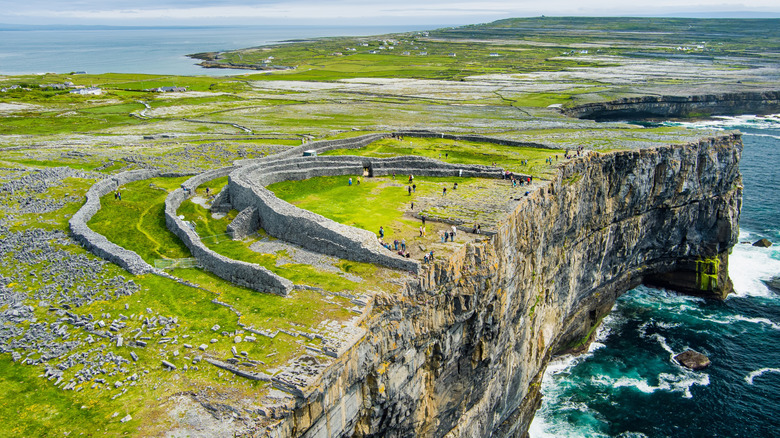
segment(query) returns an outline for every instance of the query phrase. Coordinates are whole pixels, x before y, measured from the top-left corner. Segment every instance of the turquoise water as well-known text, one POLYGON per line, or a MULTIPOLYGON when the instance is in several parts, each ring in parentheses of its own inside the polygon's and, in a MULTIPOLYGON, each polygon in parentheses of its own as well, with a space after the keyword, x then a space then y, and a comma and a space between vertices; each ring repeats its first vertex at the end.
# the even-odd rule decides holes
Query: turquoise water
POLYGON ((767 288, 762 281, 780 273, 780 179, 776 175, 780 158, 780 118, 744 116, 718 119, 708 122, 686 124, 690 129, 704 128, 737 129, 743 132, 744 151, 740 166, 744 180, 744 202, 741 219, 740 242, 730 255, 730 274, 737 291, 722 304, 642 286, 623 295, 603 323, 589 352, 577 357, 563 357, 551 363, 543 380, 543 404, 531 426, 530 437, 772 437, 780 435, 780 296, 767 288), (693 372, 676 364, 672 356, 689 348, 708 354, 712 366, 702 372, 693 372), (754 248, 749 243, 765 236, 777 245, 769 248, 754 248))
POLYGON ((0 74, 67 73, 73 71, 85 71, 91 74, 114 72, 183 75, 219 75, 242 74, 246 71, 231 69, 205 69, 195 65, 199 61, 186 57, 187 54, 211 51, 220 51, 250 47, 288 40, 332 36, 358 36, 431 29, 440 26, 434 25, 407 26, 251 26, 211 27, 149 27, 117 29, 83 28, 62 28, 23 30, 5 30, 0 26, 0 74))

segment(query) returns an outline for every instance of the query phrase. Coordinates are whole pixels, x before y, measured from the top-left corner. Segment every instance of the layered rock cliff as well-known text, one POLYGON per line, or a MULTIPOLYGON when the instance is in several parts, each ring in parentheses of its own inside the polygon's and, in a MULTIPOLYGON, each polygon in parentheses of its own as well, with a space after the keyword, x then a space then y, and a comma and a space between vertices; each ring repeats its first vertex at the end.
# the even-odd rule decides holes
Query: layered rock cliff
MULTIPOLYGON (((641 283, 677 271, 696 273, 686 285, 701 293, 722 296, 730 286, 726 276, 727 252, 736 242, 742 192, 738 163, 742 149, 739 135, 728 135, 692 144, 605 154, 593 153, 562 165, 556 178, 545 187, 521 199, 493 236, 462 247, 456 255, 427 267, 417 281, 395 295, 376 296, 372 316, 365 321, 367 335, 346 352, 298 402, 292 414, 267 433, 272 436, 507 437, 524 436, 540 400, 539 381, 552 354, 581 345, 620 294, 641 283)), ((667 277, 686 283, 684 277, 667 277)))
POLYGON ((687 118, 706 117, 714 115, 767 114, 780 112, 780 91, 776 90, 677 96, 668 95, 660 96, 645 96, 624 98, 611 101, 580 105, 564 110, 567 115, 574 117, 601 121, 608 120, 630 120, 687 118))

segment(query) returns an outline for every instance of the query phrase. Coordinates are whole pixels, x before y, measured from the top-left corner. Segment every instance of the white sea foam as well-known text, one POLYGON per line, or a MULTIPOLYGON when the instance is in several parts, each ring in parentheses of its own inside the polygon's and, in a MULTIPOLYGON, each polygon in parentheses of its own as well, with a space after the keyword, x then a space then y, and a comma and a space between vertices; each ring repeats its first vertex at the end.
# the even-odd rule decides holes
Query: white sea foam
MULTIPOLYGON (((766 285, 762 280, 767 280, 780 273, 780 251, 774 246, 767 248, 754 247, 748 244, 739 244, 734 247, 729 259, 729 274, 734 284, 734 295, 738 297, 756 296, 767 297, 778 297, 766 285)), ((750 233, 740 232, 740 241, 755 238, 750 233)))
POLYGON ((635 302, 641 304, 645 307, 657 307, 661 305, 675 304, 682 306, 686 309, 694 309, 699 307, 696 303, 701 303, 706 301, 704 298, 686 295, 664 289, 658 289, 643 285, 639 285, 634 291, 631 299, 635 302))
POLYGON ((546 421, 543 415, 537 413, 531 423, 528 432, 530 438, 606 438, 609 436, 596 431, 581 427, 568 422, 546 421))
POLYGON ((593 344, 598 343, 602 343, 606 341, 612 333, 619 330, 619 328, 625 321, 620 319, 612 312, 603 318, 600 326, 598 327, 594 336, 594 340, 593 344))
MULTIPOLYGON (((571 378, 568 375, 577 365, 593 356, 593 352, 603 347, 604 343, 592 342, 587 353, 576 355, 566 355, 555 358, 548 363, 542 380, 541 391, 544 397, 542 406, 534 417, 528 431, 530 438, 603 438, 609 437, 593 428, 598 426, 597 412, 591 409, 586 403, 572 401, 563 395, 566 391, 566 386, 560 383, 571 378), (578 411, 584 415, 592 417, 593 422, 587 425, 556 421, 552 413, 561 411, 578 411)), ((606 316, 597 330, 595 338, 604 340, 606 336, 619 323, 614 316, 606 316)))
POLYGON ((680 126, 692 129, 743 129, 747 128, 760 129, 771 129, 780 127, 780 115, 776 114, 774 115, 760 116, 752 115, 730 116, 721 116, 713 117, 713 119, 693 122, 667 122, 663 125, 680 126))
POLYGON ((601 385, 614 388, 633 388, 639 391, 647 394, 651 394, 657 391, 676 392, 680 392, 684 398, 692 398, 692 394, 690 388, 694 385, 707 386, 710 382, 708 373, 694 373, 686 370, 680 374, 662 373, 658 375, 658 385, 652 385, 646 380, 641 378, 625 377, 614 378, 609 376, 601 375, 592 378, 592 381, 601 385))
POLYGON ((606 345, 602 343, 594 341, 589 345, 588 353, 591 353, 595 351, 605 347, 606 345))
POLYGON ((544 395, 544 401, 540 410, 534 417, 528 431, 530 438, 573 438, 606 437, 606 436, 588 427, 584 427, 565 422, 552 421, 553 416, 547 412, 548 409, 557 411, 564 410, 576 410, 587 415, 592 412, 586 403, 569 401, 560 395, 565 388, 559 384, 558 380, 566 377, 556 375, 568 372, 579 363, 592 355, 591 352, 575 356, 567 355, 556 358, 549 363, 543 377, 541 390, 544 395), (547 403, 554 399, 554 406, 547 403))
POLYGON ((640 324, 638 328, 637 329, 638 335, 639 333, 640 338, 647 338, 647 330, 650 326, 651 325, 650 321, 643 322, 645 323, 640 324))
MULTIPOLYGON (((644 339, 651 338, 660 337, 659 341, 662 345, 665 345, 665 339, 661 336, 655 333, 652 333, 655 330, 650 330, 652 334, 648 334, 648 329, 658 328, 667 330, 683 326, 683 323, 673 322, 667 322, 651 320, 644 322, 637 327, 637 330, 639 337, 644 339)), ((689 310, 691 311, 684 312, 688 315, 695 314, 694 309, 689 310)))
POLYGON ((764 374, 765 373, 771 372, 780 373, 780 369, 776 368, 764 368, 757 370, 753 371, 746 376, 745 380, 749 385, 753 385, 754 383, 753 382, 754 378, 758 377, 764 374))
POLYGON ((739 322, 753 323, 754 324, 765 325, 775 330, 780 330, 780 324, 777 323, 767 318, 749 317, 743 315, 723 316, 715 316, 710 314, 706 314, 701 318, 702 320, 718 324, 729 325, 739 322))
POLYGON ((668 344, 665 337, 659 334, 655 333, 649 337, 652 338, 656 340, 663 349, 669 353, 672 360, 676 353, 674 351, 668 344))
POLYGON ((763 137, 767 137, 780 140, 780 136, 768 134, 763 134, 747 133, 743 133, 743 136, 750 136, 763 137))
POLYGON ((676 322, 670 322, 654 321, 654 325, 658 327, 666 329, 670 329, 680 327, 682 326, 682 323, 676 322))
POLYGON ((549 362, 545 371, 544 379, 548 381, 547 377, 551 377, 561 372, 568 371, 581 361, 586 357, 589 357, 589 354, 583 354, 581 355, 566 355, 558 357, 549 362))
POLYGON ((772 321, 767 318, 754 318, 748 317, 741 315, 735 315, 734 318, 735 320, 753 323, 758 324, 764 324, 776 330, 780 330, 780 325, 772 321))

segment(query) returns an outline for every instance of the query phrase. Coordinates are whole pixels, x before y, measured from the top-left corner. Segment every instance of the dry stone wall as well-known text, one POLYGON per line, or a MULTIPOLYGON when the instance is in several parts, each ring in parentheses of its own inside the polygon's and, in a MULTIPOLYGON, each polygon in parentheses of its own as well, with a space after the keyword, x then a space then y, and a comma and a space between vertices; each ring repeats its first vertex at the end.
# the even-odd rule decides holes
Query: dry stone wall
POLYGON ((488 143, 497 144, 506 146, 529 147, 549 149, 554 149, 551 146, 539 143, 529 142, 525 142, 507 139, 473 134, 469 134, 463 135, 438 133, 425 130, 412 130, 408 131, 400 131, 393 134, 397 136, 424 138, 438 138, 456 141, 464 141, 488 143))
POLYGON ((227 233, 232 239, 237 240, 243 239, 257 231, 259 228, 259 216, 256 209, 253 207, 247 207, 239 213, 227 227, 227 233))
POLYGON ((275 274, 264 267, 254 264, 231 259, 215 252, 204 245, 197 233, 181 220, 177 215, 177 211, 180 206, 199 185, 211 180, 222 177, 233 171, 234 167, 226 167, 198 175, 184 182, 182 187, 171 192, 165 201, 165 215, 167 228, 178 236, 204 268, 222 278, 235 284, 259 291, 285 296, 292 290, 293 286, 291 281, 275 274))
POLYGON ((119 266, 136 275, 140 275, 154 271, 153 267, 147 263, 136 253, 121 247, 111 242, 104 236, 92 230, 87 226, 87 222, 100 210, 101 206, 100 198, 116 190, 123 185, 132 182, 160 176, 160 172, 152 170, 136 170, 121 173, 98 182, 89 189, 86 195, 86 203, 69 219, 69 225, 72 237, 88 250, 94 254, 119 266))
POLYGON ((276 154, 270 157, 256 159, 238 160, 234 164, 238 166, 243 166, 260 163, 274 161, 281 159, 289 158, 302 157, 304 151, 313 150, 320 154, 330 150, 339 149, 358 149, 364 147, 373 142, 381 139, 390 137, 392 134, 369 134, 355 137, 342 139, 317 141, 309 143, 305 143, 299 146, 291 148, 276 154))
POLYGON ((268 163, 258 163, 238 169, 229 176, 228 188, 231 205, 238 209, 255 208, 258 214, 261 226, 269 235, 292 242, 314 251, 352 260, 379 264, 393 268, 417 272, 420 265, 418 261, 404 258, 382 247, 379 243, 374 233, 341 224, 314 213, 300 209, 278 198, 264 187, 277 182, 292 180, 302 180, 320 176, 361 175, 368 169, 369 175, 410 174, 421 176, 449 176, 501 178, 502 169, 487 166, 450 164, 423 157, 398 157, 383 159, 353 156, 291 157, 268 163))

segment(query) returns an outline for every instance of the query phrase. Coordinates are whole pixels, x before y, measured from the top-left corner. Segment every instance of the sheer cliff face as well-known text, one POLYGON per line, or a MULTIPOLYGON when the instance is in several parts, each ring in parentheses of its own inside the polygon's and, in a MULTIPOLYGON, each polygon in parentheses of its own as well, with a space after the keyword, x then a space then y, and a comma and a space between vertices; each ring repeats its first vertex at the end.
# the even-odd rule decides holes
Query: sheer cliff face
MULTIPOLYGON (((440 260, 398 296, 376 296, 373 316, 365 322, 369 333, 323 376, 318 392, 300 406, 276 432, 301 436, 523 436, 538 404, 540 376, 553 353, 579 345, 597 322, 610 310, 617 296, 651 276, 680 269, 680 265, 697 259, 719 260, 718 268, 725 271, 725 254, 736 241, 741 198, 741 179, 738 168, 742 144, 738 136, 726 136, 683 146, 668 146, 633 152, 589 155, 563 164, 555 181, 522 199, 502 223, 498 234, 466 247, 448 260, 440 260)), ((718 289, 729 288, 720 271, 718 289)))
POLYGON ((579 105, 565 110, 566 114, 572 117, 597 120, 624 120, 659 119, 705 117, 712 115, 769 114, 780 111, 780 91, 775 90, 682 96, 646 96, 622 98, 617 100, 579 105))

